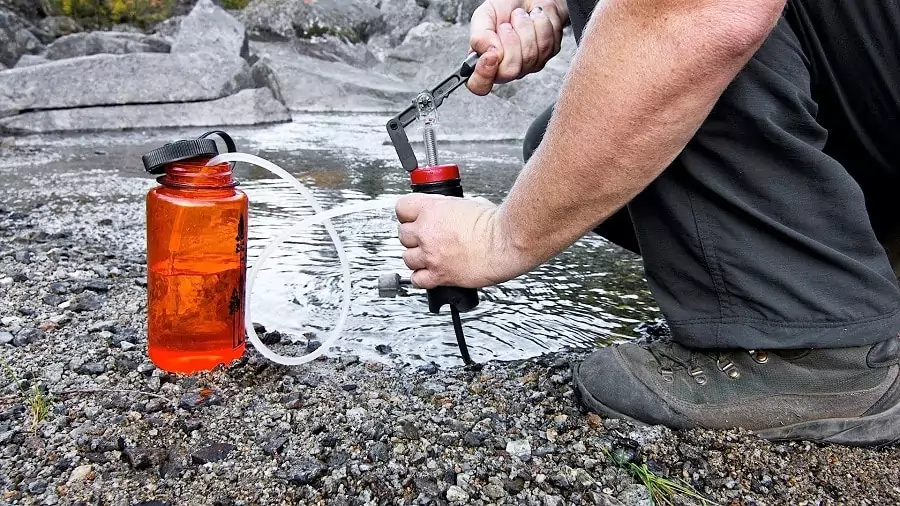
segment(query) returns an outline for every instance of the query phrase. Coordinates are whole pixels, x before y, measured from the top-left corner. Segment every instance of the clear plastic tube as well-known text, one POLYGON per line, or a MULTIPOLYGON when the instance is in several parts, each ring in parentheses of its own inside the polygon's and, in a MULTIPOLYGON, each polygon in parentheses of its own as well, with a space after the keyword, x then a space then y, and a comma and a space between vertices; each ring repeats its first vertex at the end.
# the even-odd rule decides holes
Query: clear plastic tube
POLYGON ((213 165, 224 162, 244 162, 266 169, 289 183, 303 195, 317 214, 303 219, 285 231, 270 243, 266 247, 254 263, 248 276, 245 298, 245 327, 249 340, 260 353, 271 361, 284 365, 301 365, 316 359, 326 353, 339 339, 349 313, 351 301, 351 289, 349 263, 342 243, 330 221, 331 218, 365 211, 386 209, 395 207, 397 199, 377 202, 372 201, 342 206, 325 211, 319 204, 310 190, 282 168, 271 162, 255 156, 243 153, 224 153, 210 160, 206 165, 213 165), (309 226, 324 223, 335 247, 341 264, 343 300, 339 317, 329 336, 318 349, 306 355, 298 357, 289 357, 278 354, 265 346, 256 334, 250 312, 250 306, 253 284, 262 266, 275 250, 291 237, 309 226))

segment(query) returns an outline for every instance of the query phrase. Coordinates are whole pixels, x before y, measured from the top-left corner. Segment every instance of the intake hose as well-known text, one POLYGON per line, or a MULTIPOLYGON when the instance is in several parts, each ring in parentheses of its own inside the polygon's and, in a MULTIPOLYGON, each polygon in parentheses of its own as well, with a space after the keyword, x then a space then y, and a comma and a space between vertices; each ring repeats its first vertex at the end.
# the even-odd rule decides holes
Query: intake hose
POLYGON ((331 218, 366 211, 394 208, 399 197, 379 202, 372 201, 336 207, 326 211, 318 203, 311 191, 285 170, 277 165, 259 157, 243 153, 223 153, 207 162, 207 167, 225 162, 243 162, 254 165, 269 171, 287 182, 301 193, 316 213, 296 223, 269 243, 254 263, 248 276, 245 298, 245 327, 248 338, 255 348, 268 359, 281 365, 302 365, 324 355, 339 339, 349 313, 351 302, 351 289, 349 263, 342 243, 330 221, 331 218), (250 300, 255 279, 265 262, 274 252, 280 246, 294 235, 314 224, 323 223, 336 249, 341 266, 343 298, 340 315, 328 337, 318 349, 299 357, 290 357, 281 355, 268 348, 258 337, 253 326, 250 309, 250 300))

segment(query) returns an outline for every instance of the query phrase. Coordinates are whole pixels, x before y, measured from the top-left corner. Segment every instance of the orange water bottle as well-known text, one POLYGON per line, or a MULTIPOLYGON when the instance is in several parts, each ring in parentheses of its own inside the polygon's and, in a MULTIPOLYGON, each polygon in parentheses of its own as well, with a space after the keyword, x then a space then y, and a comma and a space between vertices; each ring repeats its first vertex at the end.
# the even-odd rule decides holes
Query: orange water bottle
POLYGON ((161 370, 177 373, 190 373, 212 369, 220 364, 227 364, 243 355, 246 340, 244 313, 248 217, 248 198, 237 186, 229 162, 208 166, 207 162, 219 154, 216 142, 208 137, 212 134, 221 136, 230 152, 235 151, 234 142, 225 132, 208 132, 199 138, 170 143, 142 156, 145 169, 152 174, 163 174, 156 180, 160 185, 149 192, 146 199, 148 272, 148 355, 161 370))

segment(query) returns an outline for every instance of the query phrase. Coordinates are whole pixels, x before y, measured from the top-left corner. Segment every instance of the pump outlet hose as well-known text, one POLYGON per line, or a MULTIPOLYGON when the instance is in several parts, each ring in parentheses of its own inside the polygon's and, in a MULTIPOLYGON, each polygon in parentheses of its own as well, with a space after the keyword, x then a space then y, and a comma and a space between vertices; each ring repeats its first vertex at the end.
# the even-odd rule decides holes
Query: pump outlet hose
POLYGON ((349 265, 343 245, 336 231, 330 221, 331 218, 361 212, 394 208, 399 197, 386 201, 371 201, 337 207, 326 211, 321 207, 311 191, 285 170, 272 162, 249 154, 232 152, 219 155, 209 161, 206 166, 214 165, 225 162, 243 162, 265 169, 286 181, 304 196, 316 214, 301 220, 283 232, 267 245, 254 263, 248 275, 245 297, 245 327, 248 338, 255 348, 268 359, 281 365, 303 365, 323 355, 334 345, 341 335, 349 313, 351 302, 351 282, 349 265), (250 302, 253 286, 257 276, 263 265, 279 246, 301 231, 314 224, 324 224, 336 250, 341 266, 343 298, 339 317, 328 337, 319 348, 306 355, 298 357, 291 357, 280 355, 269 348, 259 339, 254 329, 250 309, 250 302))

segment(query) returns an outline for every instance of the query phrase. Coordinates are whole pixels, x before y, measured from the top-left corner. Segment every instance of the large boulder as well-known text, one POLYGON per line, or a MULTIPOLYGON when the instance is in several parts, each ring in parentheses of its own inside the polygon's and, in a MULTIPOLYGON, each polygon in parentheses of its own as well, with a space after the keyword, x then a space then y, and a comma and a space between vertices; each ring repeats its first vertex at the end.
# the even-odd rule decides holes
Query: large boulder
POLYGON ((37 55, 25 54, 20 58, 15 67, 16 68, 20 68, 43 64, 51 61, 41 55, 37 55))
POLYGON ((49 35, 53 40, 63 36, 83 31, 83 27, 70 17, 64 16, 49 16, 39 21, 37 25, 38 28, 49 35))
POLYGON ((402 44, 387 52, 384 62, 375 67, 379 72, 413 82, 418 86, 432 86, 458 68, 468 55, 469 45, 469 30, 468 26, 442 23, 425 22, 410 30, 402 44))
POLYGON ((32 32, 35 28, 27 21, 11 11, 0 8, 0 62, 9 67, 14 66, 23 54, 39 54, 44 48, 42 42, 32 32))
POLYGON ((322 60, 345 63, 360 68, 367 68, 375 65, 380 62, 371 50, 369 44, 357 43, 348 43, 334 36, 327 35, 308 39, 297 39, 292 42, 295 51, 300 54, 322 60))
POLYGON ((227 97, 216 100, 200 102, 134 105, 38 111, 0 119, 0 133, 17 134, 26 134, 71 131, 88 131, 178 127, 221 127, 239 125, 251 125, 291 121, 290 115, 285 106, 275 99, 268 88, 256 89, 246 89, 227 97))
POLYGON ((9 10, 29 20, 34 20, 39 19, 44 14, 41 0, 0 0, 0 10, 9 10))
POLYGON ((298 53, 291 43, 264 43, 258 42, 253 45, 254 50, 266 63, 276 77, 286 104, 291 110, 304 111, 379 112, 389 113, 402 104, 409 101, 415 89, 402 80, 397 79, 364 69, 357 68, 339 61, 325 61, 298 53))
POLYGON ((383 14, 387 25, 387 34, 391 43, 395 45, 399 44, 405 37, 409 30, 418 25, 425 18, 426 12, 426 8, 422 5, 427 3, 422 0, 382 0, 379 7, 383 14))
POLYGON ((45 57, 51 60, 60 60, 98 54, 160 53, 168 53, 170 48, 169 43, 158 37, 125 32, 97 31, 79 33, 63 36, 49 45, 44 53, 45 57))
POLYGON ((172 53, 184 53, 204 51, 215 52, 221 52, 228 55, 238 55, 244 58, 249 58, 248 38, 244 25, 230 14, 209 0, 200 0, 186 17, 181 22, 179 30, 171 49, 172 53))
POLYGON ((56 61, 46 64, 7 71, 0 74, 0 118, 25 110, 55 109, 110 105, 138 104, 211 100, 230 95, 253 84, 248 63, 238 56, 228 57, 221 55, 213 57, 206 53, 134 53, 121 55, 103 54, 56 61))
POLYGON ((485 0, 425 0, 428 6, 427 10, 426 19, 432 21, 441 21, 466 24, 470 22, 475 9, 485 0))
POLYGON ((284 40, 294 38, 308 38, 323 35, 334 35, 351 42, 367 41, 372 35, 386 32, 385 15, 368 0, 253 0, 240 14, 240 18, 254 38, 265 40, 284 40))

